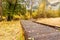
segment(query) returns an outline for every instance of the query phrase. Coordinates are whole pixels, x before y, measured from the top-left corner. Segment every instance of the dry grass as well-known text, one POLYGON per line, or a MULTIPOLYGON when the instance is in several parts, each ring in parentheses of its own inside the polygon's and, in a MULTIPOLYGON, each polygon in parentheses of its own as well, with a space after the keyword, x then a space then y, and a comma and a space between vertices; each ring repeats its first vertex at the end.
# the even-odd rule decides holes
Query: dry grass
POLYGON ((42 19, 37 19, 36 23, 37 22, 47 24, 60 27, 60 18, 40 18, 42 19))
POLYGON ((20 21, 12 21, 6 22, 8 21, 4 21, 0 22, 0 40, 24 40, 24 36, 23 33, 24 33, 20 24, 20 21))

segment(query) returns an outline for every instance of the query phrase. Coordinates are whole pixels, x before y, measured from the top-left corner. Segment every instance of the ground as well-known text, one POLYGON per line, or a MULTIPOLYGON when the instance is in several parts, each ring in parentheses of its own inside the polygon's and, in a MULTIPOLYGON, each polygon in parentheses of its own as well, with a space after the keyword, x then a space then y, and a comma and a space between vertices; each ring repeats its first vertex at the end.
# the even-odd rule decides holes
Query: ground
POLYGON ((20 21, 12 21, 6 22, 8 21, 4 21, 0 22, 0 40, 24 40, 24 36, 23 33, 24 33, 20 24, 20 21))
MULTIPOLYGON (((31 20, 23 20, 23 21, 19 20, 18 21, 2 21, 2 22, 0 22, 0 40, 25 40, 25 37, 24 37, 24 32, 22 28, 22 25, 23 25, 24 28, 26 32, 27 31, 28 32, 27 34, 31 32, 31 35, 28 35, 30 37, 30 36, 34 36, 35 37, 36 35, 38 35, 38 34, 41 36, 41 34, 43 34, 46 33, 50 35, 50 33, 54 33, 55 34, 55 32, 58 30, 55 30, 56 29, 50 28, 49 26, 41 25, 41 24, 37 24, 37 23, 32 22, 31 20), (20 22, 21 21, 21 23, 20 22), (23 24, 21 25, 21 24, 23 24)), ((54 25, 54 26, 60 26, 60 18, 40 18, 35 21, 40 23, 45 23, 45 24, 54 25)), ((53 35, 53 36, 51 35, 52 37, 49 36, 49 38, 48 38, 49 39, 49 38, 54 38, 56 36, 56 38, 55 39, 57 39, 57 36, 59 40, 58 32, 56 35, 53 35)), ((39 36, 38 37, 36 37, 38 40, 39 36)), ((47 39, 47 35, 45 35, 47 39)), ((60 35, 60 32, 59 32, 59 35, 60 35)), ((41 37, 40 37, 41 38, 41 37)), ((34 39, 34 38, 33 38, 34 39)))
POLYGON ((60 18, 39 18, 39 20, 38 18, 36 22, 47 24, 54 26, 56 26, 60 27, 60 18))

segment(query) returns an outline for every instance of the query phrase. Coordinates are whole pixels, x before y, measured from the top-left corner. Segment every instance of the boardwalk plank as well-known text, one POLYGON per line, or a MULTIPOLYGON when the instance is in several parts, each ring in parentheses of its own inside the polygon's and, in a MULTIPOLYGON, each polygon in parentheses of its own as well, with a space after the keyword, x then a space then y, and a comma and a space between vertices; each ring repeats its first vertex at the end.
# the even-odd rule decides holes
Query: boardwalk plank
POLYGON ((21 24, 22 24, 24 29, 27 34, 26 36, 29 37, 25 39, 27 40, 60 40, 60 32, 57 30, 48 26, 43 25, 35 23, 29 20, 21 20, 21 24))

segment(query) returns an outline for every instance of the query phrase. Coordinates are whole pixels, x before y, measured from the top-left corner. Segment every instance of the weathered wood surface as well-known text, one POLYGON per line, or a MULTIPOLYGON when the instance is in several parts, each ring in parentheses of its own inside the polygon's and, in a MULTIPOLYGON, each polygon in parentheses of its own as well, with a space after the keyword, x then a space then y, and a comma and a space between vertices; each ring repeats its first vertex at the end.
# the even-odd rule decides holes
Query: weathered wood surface
POLYGON ((26 35, 24 36, 26 36, 26 40, 60 40, 60 32, 57 30, 48 26, 43 25, 35 23, 29 20, 21 20, 21 23, 25 31, 26 35))

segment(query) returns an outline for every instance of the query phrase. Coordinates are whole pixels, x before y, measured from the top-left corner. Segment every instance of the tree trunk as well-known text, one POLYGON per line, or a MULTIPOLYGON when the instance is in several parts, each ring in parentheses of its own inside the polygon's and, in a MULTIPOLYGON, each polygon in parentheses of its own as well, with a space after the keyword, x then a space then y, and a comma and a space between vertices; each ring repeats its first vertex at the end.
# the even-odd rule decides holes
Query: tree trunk
POLYGON ((2 0, 0 0, 0 21, 2 21, 2 0))
POLYGON ((33 9, 32 11, 33 7, 33 4, 34 0, 31 0, 31 4, 30 15, 30 19, 32 19, 32 13, 33 9))
POLYGON ((7 21, 11 21, 13 19, 13 15, 12 14, 14 13, 17 2, 17 0, 11 1, 13 0, 8 0, 9 6, 9 12, 7 16, 7 21), (12 9, 12 4, 14 4, 14 8, 12 13, 10 10, 12 10, 11 7, 12 9))

